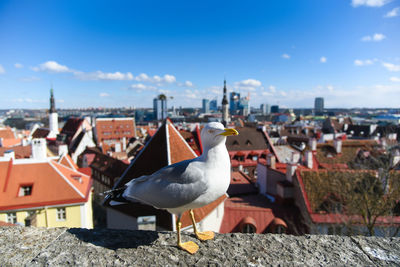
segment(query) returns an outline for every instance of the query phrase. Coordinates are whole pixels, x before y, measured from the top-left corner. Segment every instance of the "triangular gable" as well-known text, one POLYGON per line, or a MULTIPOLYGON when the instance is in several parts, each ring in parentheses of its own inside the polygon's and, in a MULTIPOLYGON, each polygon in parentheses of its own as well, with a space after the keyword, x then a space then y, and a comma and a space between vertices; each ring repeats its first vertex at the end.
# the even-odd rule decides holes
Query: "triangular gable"
POLYGON ((197 155, 192 149, 182 136, 176 129, 173 125, 173 124, 168 121, 167 122, 168 136, 169 146, 170 164, 173 164, 184 160, 191 159, 192 159, 198 156, 197 155))
POLYGON ((63 165, 76 171, 79 168, 73 161, 70 157, 69 155, 62 155, 57 162, 63 165))

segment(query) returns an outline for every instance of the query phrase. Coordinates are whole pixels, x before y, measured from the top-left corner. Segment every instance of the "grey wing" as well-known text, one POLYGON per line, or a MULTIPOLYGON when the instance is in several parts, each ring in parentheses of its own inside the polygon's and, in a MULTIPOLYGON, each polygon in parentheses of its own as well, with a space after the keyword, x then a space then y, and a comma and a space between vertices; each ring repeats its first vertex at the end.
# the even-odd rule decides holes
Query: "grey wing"
POLYGON ((199 162, 191 160, 187 160, 166 167, 149 176, 143 176, 128 183, 128 187, 124 192, 123 196, 128 199, 137 200, 155 207, 164 209, 180 207, 193 201, 206 191, 207 187, 207 183, 204 177, 204 172, 199 165, 199 162))

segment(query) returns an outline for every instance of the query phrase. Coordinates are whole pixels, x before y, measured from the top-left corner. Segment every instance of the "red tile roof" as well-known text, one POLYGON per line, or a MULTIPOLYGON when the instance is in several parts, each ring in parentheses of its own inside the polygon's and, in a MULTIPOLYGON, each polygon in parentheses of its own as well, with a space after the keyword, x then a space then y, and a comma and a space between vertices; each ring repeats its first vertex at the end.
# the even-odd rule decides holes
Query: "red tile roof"
POLYGON ((0 147, 0 156, 4 156, 4 152, 8 150, 13 150, 15 155, 15 158, 18 159, 26 158, 30 158, 31 154, 32 154, 31 150, 31 146, 25 146, 19 145, 21 146, 7 147, 0 147))
POLYGON ((0 131, 0 138, 9 139, 15 139, 15 136, 11 128, 7 127, 5 128, 1 128, 0 131))
MULTIPOLYGON (((213 202, 203 207, 199 208, 193 210, 195 215, 195 219, 197 223, 201 221, 206 217, 219 205, 227 199, 227 195, 224 195, 219 198, 213 202)), ((189 211, 185 211, 187 212, 184 212, 181 219, 182 227, 186 227, 192 224, 189 213, 189 211)))
POLYGON ((224 215, 220 230, 220 233, 225 233, 240 232, 240 228, 241 222, 246 220, 248 221, 250 217, 254 222, 256 229, 256 233, 264 233, 268 227, 275 218, 275 216, 267 198, 261 195, 249 195, 246 196, 230 198, 225 201, 225 206, 224 215))
POLYGON ((6 222, 0 221, 0 227, 7 226, 16 226, 16 224, 14 224, 6 222))
POLYGON ((8 139, 3 139, 2 142, 2 146, 5 147, 11 147, 16 146, 21 144, 21 140, 23 139, 17 138, 6 138, 8 139))
POLYGON ((250 177, 249 177, 245 174, 244 173, 239 171, 240 172, 232 172, 231 175, 231 180, 230 185, 227 192, 229 196, 233 196, 241 194, 244 194, 257 193, 257 189, 254 186, 250 181, 250 177))
POLYGON ((45 206, 86 202, 88 198, 92 182, 91 178, 84 174, 67 167, 54 161, 35 163, 15 163, 11 160, 6 162, 0 162, 0 210, 9 210, 45 206), (28 196, 17 196, 22 185, 32 185, 32 194, 28 196))

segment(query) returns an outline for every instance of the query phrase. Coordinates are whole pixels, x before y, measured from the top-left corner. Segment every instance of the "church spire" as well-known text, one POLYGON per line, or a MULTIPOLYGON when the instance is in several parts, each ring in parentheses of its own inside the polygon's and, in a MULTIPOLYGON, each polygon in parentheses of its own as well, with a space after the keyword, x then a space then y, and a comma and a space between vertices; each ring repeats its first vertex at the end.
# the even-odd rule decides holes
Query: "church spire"
POLYGON ((228 102, 227 97, 226 79, 224 79, 223 97, 222 102, 222 122, 225 127, 228 124, 229 120, 228 102))
POLYGON ((50 108, 49 113, 54 113, 56 112, 55 105, 55 101, 54 96, 53 89, 51 86, 50 95, 50 108))
POLYGON ((223 94, 222 105, 228 105, 227 95, 226 80, 227 79, 224 79, 224 83, 223 94))

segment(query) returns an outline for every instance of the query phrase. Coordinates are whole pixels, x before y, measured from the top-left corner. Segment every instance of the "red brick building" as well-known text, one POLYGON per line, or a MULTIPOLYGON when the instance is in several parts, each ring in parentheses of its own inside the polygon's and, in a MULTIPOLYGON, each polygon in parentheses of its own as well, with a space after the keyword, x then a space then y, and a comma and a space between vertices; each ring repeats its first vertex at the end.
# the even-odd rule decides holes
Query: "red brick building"
POLYGON ((136 137, 136 127, 134 118, 96 118, 96 129, 97 145, 101 147, 104 154, 108 151, 118 152, 125 151, 125 150, 130 138, 136 137))

